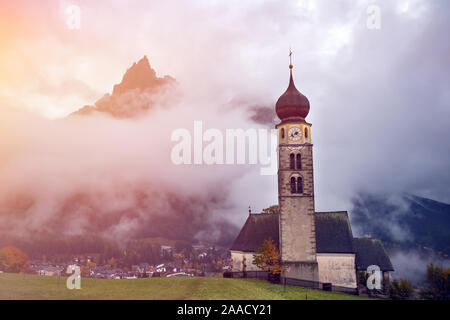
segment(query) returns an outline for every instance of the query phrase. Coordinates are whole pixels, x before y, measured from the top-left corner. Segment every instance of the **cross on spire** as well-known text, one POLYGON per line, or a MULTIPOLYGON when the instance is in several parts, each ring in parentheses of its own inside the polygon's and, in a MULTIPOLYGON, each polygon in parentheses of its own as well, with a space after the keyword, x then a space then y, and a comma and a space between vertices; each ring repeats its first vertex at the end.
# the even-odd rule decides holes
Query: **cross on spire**
POLYGON ((289 55, 290 63, 289 68, 291 69, 293 68, 292 61, 292 56, 293 52, 291 48, 289 50, 289 55))

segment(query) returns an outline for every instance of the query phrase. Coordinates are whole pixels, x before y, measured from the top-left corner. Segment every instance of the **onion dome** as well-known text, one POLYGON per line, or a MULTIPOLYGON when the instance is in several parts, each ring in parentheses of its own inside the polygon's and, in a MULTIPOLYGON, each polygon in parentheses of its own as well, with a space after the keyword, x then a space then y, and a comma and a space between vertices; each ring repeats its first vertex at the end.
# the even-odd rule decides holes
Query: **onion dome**
POLYGON ((282 122, 295 121, 304 121, 309 112, 310 108, 310 104, 308 99, 301 93, 296 88, 293 80, 292 71, 293 67, 291 63, 289 66, 290 70, 290 80, 289 85, 286 91, 281 95, 276 104, 276 112, 278 116, 282 122))

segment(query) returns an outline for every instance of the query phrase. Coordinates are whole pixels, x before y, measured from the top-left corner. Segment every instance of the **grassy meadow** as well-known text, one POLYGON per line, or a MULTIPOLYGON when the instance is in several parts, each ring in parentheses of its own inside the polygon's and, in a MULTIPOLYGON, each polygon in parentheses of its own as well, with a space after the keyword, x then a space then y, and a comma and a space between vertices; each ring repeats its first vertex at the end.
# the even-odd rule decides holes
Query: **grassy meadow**
POLYGON ((69 290, 66 286, 66 277, 49 277, 25 274, 12 274, 2 273, 0 277, 0 300, 12 299, 19 300, 25 299, 64 300, 78 299, 87 300, 104 300, 113 299, 124 300, 128 299, 139 300, 143 299, 168 300, 237 300, 241 299, 274 300, 344 300, 363 299, 360 297, 333 292, 313 290, 290 286, 275 285, 263 280, 241 279, 209 278, 200 277, 186 278, 157 278, 113 280, 81 278, 81 290, 69 290))

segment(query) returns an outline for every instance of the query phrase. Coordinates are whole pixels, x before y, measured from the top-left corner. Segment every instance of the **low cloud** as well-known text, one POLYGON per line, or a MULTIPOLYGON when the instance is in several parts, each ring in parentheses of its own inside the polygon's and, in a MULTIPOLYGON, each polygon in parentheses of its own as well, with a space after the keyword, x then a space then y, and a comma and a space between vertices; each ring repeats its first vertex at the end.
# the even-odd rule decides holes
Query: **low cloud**
POLYGON ((433 254, 426 255, 414 250, 410 250, 408 251, 401 251, 391 254, 390 258, 395 270, 396 271, 391 274, 394 279, 402 278, 407 280, 416 285, 423 285, 425 281, 426 277, 427 266, 432 263, 436 266, 443 268, 450 268, 450 259, 442 259, 442 258, 433 254))
MULTIPOLYGON (((228 245, 238 230, 232 221, 241 208, 229 197, 234 181, 246 173, 244 166, 176 166, 171 162, 170 153, 174 143, 170 141, 171 132, 177 128, 191 129, 194 120, 189 109, 194 106, 202 108, 200 100, 190 106, 188 97, 181 102, 166 100, 163 106, 156 104, 152 96, 153 108, 142 116, 131 119, 119 119, 100 113, 87 116, 71 116, 63 119, 51 120, 20 110, 4 106, 0 111, 0 177, 0 232, 3 236, 10 235, 27 237, 41 233, 68 236, 94 234, 121 241, 136 237, 165 237, 173 239, 201 240, 228 245)), ((226 122, 236 124, 237 115, 231 111, 221 116, 221 126, 226 122)), ((216 111, 205 111, 206 123, 214 128, 216 111)), ((146 96, 139 97, 139 105, 146 96)), ((242 126, 251 124, 243 120, 242 126)))

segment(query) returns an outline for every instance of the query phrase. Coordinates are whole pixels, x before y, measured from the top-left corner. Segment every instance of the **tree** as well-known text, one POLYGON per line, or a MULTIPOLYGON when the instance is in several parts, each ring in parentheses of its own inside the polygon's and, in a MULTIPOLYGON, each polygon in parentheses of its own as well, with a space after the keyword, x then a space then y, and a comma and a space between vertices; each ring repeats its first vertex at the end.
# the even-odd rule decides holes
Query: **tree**
POLYGON ((414 296, 414 289, 411 283, 406 280, 402 279, 399 280, 395 279, 390 284, 390 295, 393 300, 408 300, 413 298, 414 296))
POLYGON ((281 274, 283 268, 280 263, 280 255, 278 250, 273 240, 270 238, 264 241, 262 247, 258 249, 253 257, 253 261, 252 263, 261 269, 269 272, 269 274, 281 274))
POLYGON ((17 273, 27 272, 28 267, 27 263, 28 259, 27 255, 20 250, 20 249, 13 246, 8 246, 0 249, 0 269, 6 272, 17 273))
POLYGON ((279 212, 279 207, 278 205, 274 205, 268 208, 263 209, 262 212, 265 213, 275 214, 279 212))
POLYGON ((89 277, 90 275, 90 269, 86 267, 82 266, 81 266, 80 270, 81 272, 81 276, 84 277, 89 277))
POLYGON ((192 251, 192 245, 188 241, 182 240, 180 240, 175 242, 175 249, 177 253, 183 252, 185 256, 185 257, 189 257, 192 251))
POLYGON ((113 268, 117 268, 117 260, 115 258, 111 258, 109 259, 108 259, 107 263, 113 268))
POLYGON ((427 269, 426 288, 422 289, 419 294, 422 299, 431 300, 450 300, 450 268, 446 269, 436 267, 432 264, 428 264, 427 269))
POLYGON ((89 270, 97 266, 98 265, 94 262, 87 262, 87 263, 86 265, 89 270))

